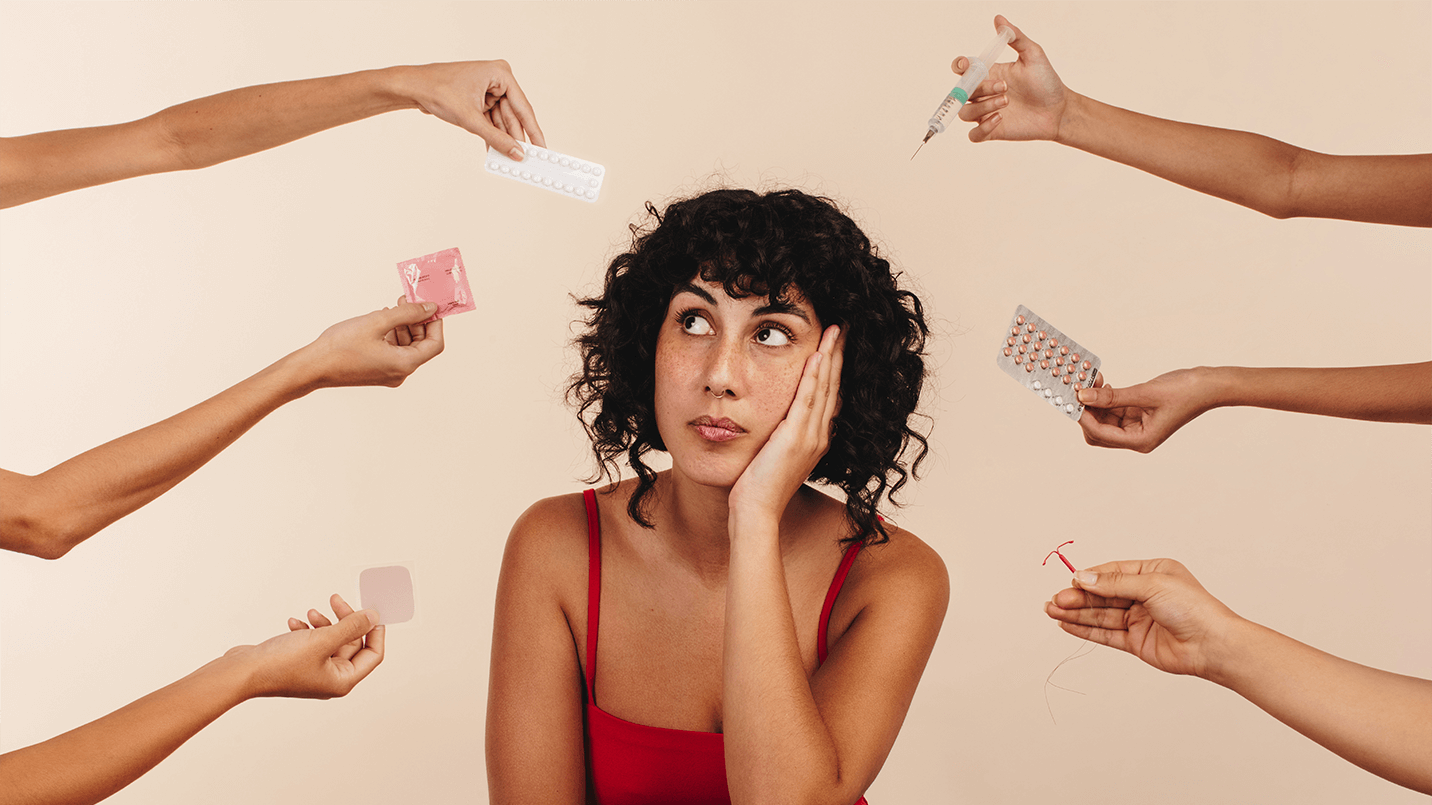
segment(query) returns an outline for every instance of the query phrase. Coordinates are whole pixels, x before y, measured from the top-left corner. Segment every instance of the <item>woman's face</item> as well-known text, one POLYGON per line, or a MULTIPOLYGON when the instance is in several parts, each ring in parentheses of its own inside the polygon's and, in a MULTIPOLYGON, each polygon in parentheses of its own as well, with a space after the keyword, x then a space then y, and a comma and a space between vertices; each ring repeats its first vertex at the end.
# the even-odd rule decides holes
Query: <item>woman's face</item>
POLYGON ((788 291, 788 305, 775 305, 766 297, 732 298, 719 283, 708 283, 695 278, 674 293, 658 336, 655 372, 655 404, 658 428, 677 471, 700 484, 731 488, 783 418, 794 398, 806 359, 817 350, 823 328, 811 304, 796 291, 788 291))

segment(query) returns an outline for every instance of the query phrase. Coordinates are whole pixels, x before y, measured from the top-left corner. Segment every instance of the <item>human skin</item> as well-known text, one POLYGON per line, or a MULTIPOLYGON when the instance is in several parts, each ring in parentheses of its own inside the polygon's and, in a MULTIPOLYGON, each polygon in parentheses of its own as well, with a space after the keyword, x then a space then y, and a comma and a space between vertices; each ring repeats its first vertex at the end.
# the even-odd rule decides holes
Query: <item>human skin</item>
POLYGON ((1432 698, 1432 681, 1379 670, 1338 658, 1241 617, 1208 593, 1182 564, 1169 559, 1111 562, 1076 572, 1073 587, 1058 592, 1043 608, 1069 634, 1127 652, 1167 673, 1195 675, 1231 689, 1282 722, 1349 761, 1387 780, 1432 795, 1432 698))
POLYGON ((1101 375, 1096 388, 1079 390, 1079 401, 1086 406, 1079 422, 1088 444, 1150 453, 1190 421, 1216 407, 1246 406, 1370 421, 1432 424, 1432 361, 1414 364, 1336 368, 1284 368, 1198 367, 1169 372, 1144 383, 1122 388, 1107 387, 1101 375))
MULTIPOLYGON (((839 404, 840 329, 823 326, 806 300, 793 297, 798 312, 770 309, 766 297, 729 298, 719 284, 693 282, 674 293, 657 340, 655 401, 659 429, 674 466, 658 476, 651 512, 655 530, 642 529, 625 514, 632 481, 600 493, 603 576, 596 699, 603 711, 642 725, 722 733, 731 801, 854 802, 872 782, 895 740, 946 610, 949 579, 938 556, 910 533, 892 527, 890 543, 865 549, 853 566, 830 619, 830 657, 817 668, 815 630, 824 596, 843 551, 834 539, 846 529, 843 505, 802 484, 829 445, 830 424, 839 404)), ((539 501, 513 528, 499 582, 488 712, 488 770, 491 801, 583 802, 586 788, 582 722, 583 657, 572 647, 585 645, 587 548, 585 515, 579 495, 539 501)))
POLYGON ((260 697, 330 698, 344 696, 383 661, 385 627, 377 626, 378 615, 370 610, 355 612, 336 593, 329 601, 340 621, 336 624, 315 609, 307 613, 313 628, 297 618, 289 618, 289 632, 255 645, 237 646, 189 675, 106 716, 44 742, 0 755, 0 790, 7 805, 84 805, 101 801, 143 775, 207 725, 241 702, 260 697))
POLYGON ((207 463, 270 413, 321 388, 345 386, 395 386, 443 350, 442 322, 419 324, 437 309, 434 304, 415 305, 400 301, 397 307, 383 309, 333 325, 312 342, 234 386, 179 414, 90 450, 33 476, 0 469, 0 549, 56 560, 110 524, 154 500, 207 463))
POLYGON ((521 160, 520 137, 544 147, 545 140, 532 109, 505 60, 494 60, 398 67, 242 88, 179 104, 139 120, 119 124, 0 138, 0 208, 15 206, 65 192, 149 174, 203 168, 268 149, 331 128, 387 112, 415 108, 478 135, 492 147, 521 160))
MULTIPOLYGON (((1108 105, 1066 88, 1043 49, 1002 16, 995 16, 995 28, 1009 27, 1017 33, 1010 45, 1018 55, 1017 61, 996 63, 959 114, 959 119, 976 124, 967 135, 972 142, 1045 140, 1056 142, 1133 167, 1203 193, 1210 194, 1276 218, 1317 217, 1421 227, 1432 226, 1432 154, 1396 155, 1332 155, 1315 152, 1257 134, 1162 119, 1108 105)), ((951 65, 957 75, 968 69, 968 58, 960 56, 951 65)))

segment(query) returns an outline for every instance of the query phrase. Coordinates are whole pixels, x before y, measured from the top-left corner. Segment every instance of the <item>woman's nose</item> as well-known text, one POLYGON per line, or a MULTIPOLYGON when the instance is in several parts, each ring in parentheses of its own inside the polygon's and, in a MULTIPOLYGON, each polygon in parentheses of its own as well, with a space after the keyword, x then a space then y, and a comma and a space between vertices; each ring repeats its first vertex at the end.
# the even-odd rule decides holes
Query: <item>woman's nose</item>
POLYGON ((745 358, 744 344, 733 339, 721 338, 709 356, 706 368, 705 391, 715 397, 729 397, 734 399, 739 396, 745 358))

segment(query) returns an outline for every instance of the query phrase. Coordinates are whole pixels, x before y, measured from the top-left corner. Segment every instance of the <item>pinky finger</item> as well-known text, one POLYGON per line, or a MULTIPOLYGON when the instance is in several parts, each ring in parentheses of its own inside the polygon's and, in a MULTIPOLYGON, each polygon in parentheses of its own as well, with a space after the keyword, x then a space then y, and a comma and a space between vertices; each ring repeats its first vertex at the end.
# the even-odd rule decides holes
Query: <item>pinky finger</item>
POLYGON ((310 609, 307 614, 309 622, 315 627, 327 627, 332 625, 332 621, 316 609, 310 609))
POLYGON ((288 628, 292 631, 302 631, 310 628, 307 623, 299 619, 290 617, 288 620, 288 628))

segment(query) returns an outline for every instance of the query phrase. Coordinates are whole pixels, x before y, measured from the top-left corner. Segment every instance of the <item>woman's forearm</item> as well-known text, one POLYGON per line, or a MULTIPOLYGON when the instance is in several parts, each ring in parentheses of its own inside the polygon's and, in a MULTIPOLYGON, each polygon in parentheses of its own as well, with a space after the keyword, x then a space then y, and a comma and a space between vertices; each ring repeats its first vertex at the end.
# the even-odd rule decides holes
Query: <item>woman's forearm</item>
POLYGON ((1379 776, 1428 795, 1432 793, 1432 682, 1376 669, 1338 658, 1257 624, 1243 620, 1223 653, 1225 658, 1208 678, 1238 693, 1285 724, 1347 760, 1379 776))
POLYGON ((5 501, 0 513, 0 548, 56 559, 110 524, 150 502, 192 474, 275 409, 311 390, 299 372, 297 354, 287 357, 225 391, 177 415, 90 450, 34 477, 0 470, 0 497, 5 501))
POLYGON ((39 744, 0 755, 0 791, 5 792, 4 801, 16 805, 85 805, 103 800, 144 774, 204 727, 244 699, 247 681, 242 663, 221 657, 178 681, 97 720, 39 744))
POLYGON ((813 802, 820 795, 838 792, 840 768, 835 746, 815 702, 799 650, 775 522, 743 523, 733 516, 724 641, 723 712, 727 776, 732 802, 738 805, 768 799, 795 802, 813 802))
POLYGON ((1319 217, 1413 226, 1432 226, 1432 154, 1351 156, 1324 155, 1257 134, 1168 120, 1121 109, 1069 91, 1068 103, 1055 138, 1058 142, 1134 167, 1189 188, 1239 204, 1276 218, 1319 217))
POLYGON ((1432 424, 1432 362, 1415 364, 1336 368, 1263 368, 1217 367, 1204 370, 1218 406, 1248 406, 1364 420, 1432 424))

